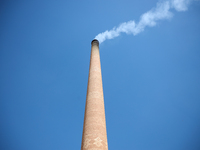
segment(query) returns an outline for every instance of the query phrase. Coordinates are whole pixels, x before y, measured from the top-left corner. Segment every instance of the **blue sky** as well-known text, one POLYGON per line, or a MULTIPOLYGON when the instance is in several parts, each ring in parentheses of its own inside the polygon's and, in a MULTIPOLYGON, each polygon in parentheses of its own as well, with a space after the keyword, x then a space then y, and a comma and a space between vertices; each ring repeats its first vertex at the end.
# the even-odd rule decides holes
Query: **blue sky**
MULTIPOLYGON (((36 0, 32 1, 22 0, 15 1, 9 0, 0 2, 0 106, 0 149, 5 150, 73 150, 80 149, 81 143, 86 95, 90 56, 91 42, 95 36, 107 30, 109 31, 123 23, 132 20, 136 23, 140 22, 141 15, 151 10, 157 6, 157 0, 142 0, 138 1, 124 0, 95 1, 89 0, 84 1, 44 0, 36 0)), ((122 33, 117 37, 100 43, 100 51, 103 82, 107 129, 109 150, 200 150, 200 143, 200 59, 200 1, 192 1, 188 6, 188 10, 180 12, 170 8, 173 17, 156 21, 156 25, 152 27, 146 26, 144 30, 137 35, 122 33)))

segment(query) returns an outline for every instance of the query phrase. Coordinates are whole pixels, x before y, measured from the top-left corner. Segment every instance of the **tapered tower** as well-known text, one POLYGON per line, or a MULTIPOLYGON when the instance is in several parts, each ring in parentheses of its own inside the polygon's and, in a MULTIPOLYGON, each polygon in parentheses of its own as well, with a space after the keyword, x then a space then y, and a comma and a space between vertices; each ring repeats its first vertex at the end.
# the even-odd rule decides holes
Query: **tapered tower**
POLYGON ((104 100, 102 82, 101 68, 99 50, 99 44, 98 40, 93 40, 91 44, 91 52, 90 65, 88 82, 87 93, 85 111, 84 122, 82 140, 81 150, 108 150, 107 141, 106 123, 105 118, 104 100))

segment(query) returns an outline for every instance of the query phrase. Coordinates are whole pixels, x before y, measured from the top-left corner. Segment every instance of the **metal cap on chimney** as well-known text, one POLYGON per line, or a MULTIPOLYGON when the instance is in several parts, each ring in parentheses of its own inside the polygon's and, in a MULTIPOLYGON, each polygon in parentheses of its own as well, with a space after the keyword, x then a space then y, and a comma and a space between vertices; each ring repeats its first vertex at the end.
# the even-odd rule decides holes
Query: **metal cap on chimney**
POLYGON ((99 48, 99 41, 96 39, 94 39, 91 43, 92 46, 97 45, 99 48))

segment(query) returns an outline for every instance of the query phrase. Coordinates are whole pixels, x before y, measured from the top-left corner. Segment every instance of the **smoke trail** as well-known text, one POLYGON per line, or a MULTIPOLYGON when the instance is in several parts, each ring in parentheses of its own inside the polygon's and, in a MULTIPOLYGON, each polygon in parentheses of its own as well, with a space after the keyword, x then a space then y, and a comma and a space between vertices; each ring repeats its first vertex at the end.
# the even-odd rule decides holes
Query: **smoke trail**
POLYGON ((107 29, 105 32, 99 34, 94 38, 96 39, 101 43, 108 39, 112 39, 119 36, 121 32, 122 33, 131 34, 136 35, 143 31, 144 31, 145 27, 147 26, 151 27, 156 26, 158 20, 160 20, 169 19, 173 17, 173 15, 171 11, 170 13, 170 9, 174 9, 177 11, 186 11, 188 8, 189 3, 193 0, 170 0, 172 1, 168 1, 157 3, 157 6, 149 11, 141 15, 139 22, 136 24, 134 20, 128 21, 130 22, 125 22, 119 25, 116 29, 116 27, 108 31, 107 29))

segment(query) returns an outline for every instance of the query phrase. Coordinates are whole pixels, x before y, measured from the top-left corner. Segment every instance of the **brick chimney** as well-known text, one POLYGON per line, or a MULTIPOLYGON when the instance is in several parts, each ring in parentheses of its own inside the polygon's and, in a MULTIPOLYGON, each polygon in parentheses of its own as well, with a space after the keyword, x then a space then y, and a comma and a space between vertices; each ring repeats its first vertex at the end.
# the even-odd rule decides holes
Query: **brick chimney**
POLYGON ((91 43, 91 52, 90 65, 88 82, 87 93, 85 110, 84 123, 83 129, 82 140, 81 150, 108 150, 107 141, 106 123, 105 118, 104 100, 102 82, 101 68, 99 50, 99 44, 98 40, 93 40, 91 43))

